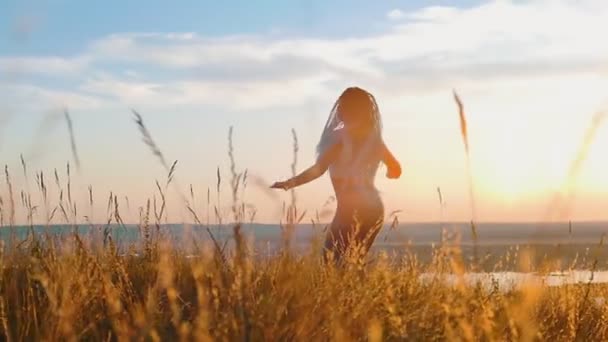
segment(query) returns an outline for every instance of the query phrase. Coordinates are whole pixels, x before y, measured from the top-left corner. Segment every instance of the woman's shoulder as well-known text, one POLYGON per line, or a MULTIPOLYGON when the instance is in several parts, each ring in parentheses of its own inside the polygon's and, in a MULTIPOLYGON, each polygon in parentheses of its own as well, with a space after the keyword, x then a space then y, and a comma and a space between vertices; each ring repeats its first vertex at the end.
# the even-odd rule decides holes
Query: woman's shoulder
POLYGON ((346 130, 342 128, 338 128, 340 129, 337 129, 332 132, 331 141, 331 145, 343 145, 348 139, 348 137, 345 131, 346 130))

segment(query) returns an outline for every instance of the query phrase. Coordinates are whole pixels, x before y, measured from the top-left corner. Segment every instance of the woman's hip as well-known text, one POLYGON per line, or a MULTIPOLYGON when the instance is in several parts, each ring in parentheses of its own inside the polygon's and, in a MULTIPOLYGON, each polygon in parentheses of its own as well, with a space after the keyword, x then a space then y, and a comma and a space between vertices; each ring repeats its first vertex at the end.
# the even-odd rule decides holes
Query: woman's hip
POLYGON ((378 201, 378 203, 374 203, 374 205, 362 205, 358 206, 348 205, 342 205, 338 204, 333 223, 343 225, 357 223, 367 226, 370 225, 383 222, 384 214, 384 208, 382 202, 378 201))

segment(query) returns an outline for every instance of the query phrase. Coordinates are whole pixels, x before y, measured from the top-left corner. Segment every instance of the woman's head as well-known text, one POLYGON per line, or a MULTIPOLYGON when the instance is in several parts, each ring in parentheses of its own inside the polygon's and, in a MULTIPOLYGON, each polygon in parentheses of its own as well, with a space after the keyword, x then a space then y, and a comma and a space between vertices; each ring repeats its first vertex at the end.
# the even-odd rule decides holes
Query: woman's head
POLYGON ((374 97, 369 92, 357 87, 349 87, 339 97, 335 107, 338 117, 344 124, 345 128, 351 131, 356 131, 356 133, 367 133, 374 129, 379 129, 380 121, 378 107, 374 97))
POLYGON ((339 127, 342 122, 345 129, 351 137, 360 138, 368 137, 370 133, 381 139, 381 121, 377 103, 374 97, 369 92, 357 87, 348 87, 340 96, 334 105, 324 129, 317 148, 318 155, 322 155, 325 150, 335 142, 338 135, 334 134, 339 127))

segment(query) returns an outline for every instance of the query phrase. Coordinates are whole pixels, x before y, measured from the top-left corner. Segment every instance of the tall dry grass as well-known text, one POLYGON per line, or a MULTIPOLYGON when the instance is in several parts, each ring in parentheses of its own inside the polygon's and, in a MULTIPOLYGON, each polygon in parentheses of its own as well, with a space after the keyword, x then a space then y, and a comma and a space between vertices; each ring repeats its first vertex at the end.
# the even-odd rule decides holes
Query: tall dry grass
POLYGON ((471 155, 467 121, 463 102, 454 88, 453 93, 453 97, 457 105, 459 118, 461 136, 465 150, 467 171, 468 181, 469 197, 471 212, 471 217, 470 226, 474 244, 474 258, 478 259, 477 242, 478 239, 476 226, 477 214, 475 195, 474 180, 471 163, 471 155))
MULTIPOLYGON (((353 260, 338 268, 322 264, 317 248, 299 256, 284 254, 266 258, 254 258, 251 253, 238 254, 227 250, 221 251, 212 244, 201 247, 194 257, 166 242, 161 235, 145 239, 121 252, 113 241, 104 246, 74 234, 57 241, 40 236, 12 246, 2 245, 0 257, 0 332, 5 340, 298 340, 550 340, 587 340, 608 338, 607 305, 595 299, 608 297, 608 286, 587 284, 550 288, 541 284, 531 283, 510 291, 466 283, 462 280, 450 285, 441 280, 441 274, 463 275, 468 266, 456 247, 447 245, 435 250, 433 262, 427 266, 418 262, 416 254, 406 254, 403 258, 394 259, 385 254, 374 255, 374 261, 366 265, 353 260), (423 273, 437 275, 428 281, 420 281, 423 273)), ((142 229, 154 218, 143 216, 142 229)))

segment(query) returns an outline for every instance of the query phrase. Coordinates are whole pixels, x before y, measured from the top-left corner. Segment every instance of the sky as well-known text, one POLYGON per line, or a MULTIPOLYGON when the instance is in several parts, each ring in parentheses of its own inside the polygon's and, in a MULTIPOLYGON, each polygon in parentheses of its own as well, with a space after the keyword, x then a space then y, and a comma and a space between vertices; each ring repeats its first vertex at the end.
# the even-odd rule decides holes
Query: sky
MULTIPOLYGON (((386 180, 383 168, 376 179, 388 213, 399 210, 400 221, 518 221, 607 219, 608 177, 608 132, 601 115, 608 102, 608 45, 604 44, 603 32, 608 32, 608 3, 602 0, 474 1, 245 1, 215 2, 107 1, 103 2, 6 0, 0 2, 0 161, 7 166, 15 189, 33 192, 32 201, 42 209, 44 202, 34 183, 36 172, 52 175, 56 168, 65 184, 67 161, 72 163, 73 192, 85 214, 94 221, 105 221, 110 191, 119 201, 125 221, 136 221, 148 198, 159 197, 155 182, 166 183, 167 171, 143 142, 130 110, 137 109, 168 163, 178 160, 174 181, 167 194, 169 218, 174 222, 193 221, 183 203, 183 193, 202 218, 207 216, 207 191, 211 191, 211 208, 217 203, 216 187, 218 167, 222 179, 219 211, 228 216, 231 204, 228 132, 232 125, 236 173, 247 171, 250 180, 237 199, 253 210, 259 222, 279 223, 283 201, 290 201, 290 194, 266 189, 270 183, 290 177, 294 150, 292 128, 297 134, 297 170, 302 170, 315 161, 315 148, 331 106, 345 87, 356 85, 374 93, 382 113, 385 139, 405 170, 400 180, 386 180), (469 165, 461 138, 458 113, 451 93, 455 88, 465 104, 471 150, 469 165), (67 107, 71 116, 81 167, 75 170, 64 112, 67 107), (94 206, 88 209, 88 185, 93 188, 94 206), (473 186, 474 211, 469 192, 470 178, 473 186), (22 154, 28 168, 24 174, 20 160, 22 154), (444 203, 439 204, 438 187, 444 203)), ((331 219, 332 190, 327 176, 297 189, 298 208, 309 218, 331 219)), ((6 179, 1 179, 0 192, 6 203, 9 195, 6 179)), ((17 221, 26 220, 24 208, 17 208, 17 221)), ((59 190, 49 185, 50 198, 58 198, 59 190)))

